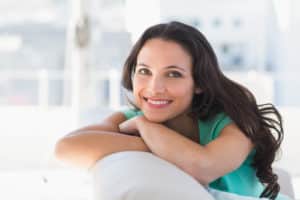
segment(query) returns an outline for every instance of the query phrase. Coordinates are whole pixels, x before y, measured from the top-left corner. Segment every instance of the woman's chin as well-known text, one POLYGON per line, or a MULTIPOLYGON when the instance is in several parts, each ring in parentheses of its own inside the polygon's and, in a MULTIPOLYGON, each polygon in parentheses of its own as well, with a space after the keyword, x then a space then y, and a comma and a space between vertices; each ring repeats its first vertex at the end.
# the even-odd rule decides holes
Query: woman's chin
POLYGON ((168 120, 167 118, 159 116, 151 116, 144 114, 146 115, 144 115, 146 119, 152 122, 157 123, 163 123, 168 120))

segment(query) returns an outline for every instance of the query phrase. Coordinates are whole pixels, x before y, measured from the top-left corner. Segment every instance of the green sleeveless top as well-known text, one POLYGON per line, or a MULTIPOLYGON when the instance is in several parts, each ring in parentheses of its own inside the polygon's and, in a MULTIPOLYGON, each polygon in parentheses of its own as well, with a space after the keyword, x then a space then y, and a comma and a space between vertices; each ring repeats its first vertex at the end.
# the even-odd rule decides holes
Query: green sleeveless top
MULTIPOLYGON (((244 162, 238 168, 231 172, 217 179, 209 184, 211 188, 223 191, 237 194, 245 196, 259 197, 265 187, 263 185, 256 176, 255 169, 251 165, 255 151, 253 150, 248 156, 244 162)), ((200 145, 205 145, 218 137, 224 127, 233 121, 224 113, 219 113, 214 117, 208 120, 203 121, 201 120, 198 121, 200 141, 200 145)), ((140 111, 131 109, 122 111, 127 119, 144 114, 140 111)), ((277 200, 281 200, 288 199, 283 195, 278 195, 277 200)))

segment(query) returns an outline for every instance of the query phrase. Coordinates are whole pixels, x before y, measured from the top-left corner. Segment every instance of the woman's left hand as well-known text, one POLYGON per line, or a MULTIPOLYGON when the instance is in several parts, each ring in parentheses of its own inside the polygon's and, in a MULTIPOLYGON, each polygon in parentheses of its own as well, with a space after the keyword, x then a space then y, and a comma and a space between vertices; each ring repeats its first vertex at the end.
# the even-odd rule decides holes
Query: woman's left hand
POLYGON ((146 118, 143 116, 137 116, 135 117, 125 121, 119 125, 119 128, 122 133, 125 133, 131 135, 138 136, 142 136, 140 135, 139 126, 140 124, 146 121, 146 118))

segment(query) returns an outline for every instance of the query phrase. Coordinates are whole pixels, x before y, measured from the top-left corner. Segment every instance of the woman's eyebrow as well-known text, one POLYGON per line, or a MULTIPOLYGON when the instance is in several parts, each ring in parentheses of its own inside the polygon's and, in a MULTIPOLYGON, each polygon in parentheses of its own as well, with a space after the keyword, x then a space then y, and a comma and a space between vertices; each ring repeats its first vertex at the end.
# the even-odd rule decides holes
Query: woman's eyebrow
POLYGON ((175 65, 171 65, 166 67, 168 69, 178 69, 184 72, 185 72, 187 71, 183 68, 175 65))
MULTIPOLYGON (((174 65, 169 65, 171 66, 166 66, 167 69, 176 69, 180 70, 184 72, 186 72, 186 70, 182 67, 181 67, 174 65)), ((144 63, 138 63, 137 66, 143 66, 148 68, 152 68, 150 66, 144 63)))
POLYGON ((151 67, 149 66, 144 63, 137 63, 137 66, 140 66, 149 67, 147 68, 151 67))

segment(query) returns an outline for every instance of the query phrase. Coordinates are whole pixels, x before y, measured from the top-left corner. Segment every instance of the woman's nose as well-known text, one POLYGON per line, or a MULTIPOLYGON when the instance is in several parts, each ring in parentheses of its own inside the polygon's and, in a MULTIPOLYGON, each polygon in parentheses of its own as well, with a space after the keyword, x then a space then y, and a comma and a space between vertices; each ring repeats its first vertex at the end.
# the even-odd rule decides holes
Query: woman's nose
POLYGON ((151 93, 155 94, 160 93, 164 93, 166 91, 166 87, 165 83, 163 79, 159 77, 152 77, 148 84, 148 89, 151 93))

